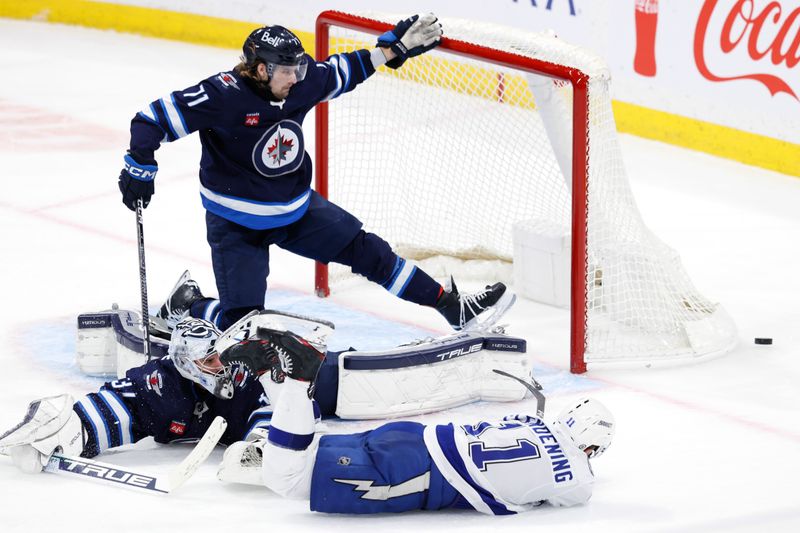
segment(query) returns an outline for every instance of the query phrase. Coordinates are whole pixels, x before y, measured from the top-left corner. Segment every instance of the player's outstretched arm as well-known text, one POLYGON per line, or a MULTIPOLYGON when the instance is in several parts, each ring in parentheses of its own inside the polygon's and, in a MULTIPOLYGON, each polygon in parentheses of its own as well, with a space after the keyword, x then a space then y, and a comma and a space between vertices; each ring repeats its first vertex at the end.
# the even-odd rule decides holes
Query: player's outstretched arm
POLYGON ((420 55, 430 50, 438 45, 443 34, 442 26, 437 17, 432 12, 421 16, 416 15, 400 21, 396 25, 394 29, 381 35, 378 39, 377 46, 382 49, 387 60, 386 65, 394 69, 399 68, 408 58, 420 55))

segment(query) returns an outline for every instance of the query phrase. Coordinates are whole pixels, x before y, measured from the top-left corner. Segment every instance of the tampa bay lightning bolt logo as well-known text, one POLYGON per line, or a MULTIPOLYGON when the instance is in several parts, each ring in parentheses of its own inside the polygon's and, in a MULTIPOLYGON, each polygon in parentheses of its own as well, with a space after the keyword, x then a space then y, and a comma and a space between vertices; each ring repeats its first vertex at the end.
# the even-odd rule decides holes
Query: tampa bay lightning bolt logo
POLYGON ((304 146, 301 126, 294 121, 286 120, 278 123, 269 129, 255 145, 252 158, 254 166, 259 173, 267 177, 277 177, 297 170, 303 161, 304 153, 304 146))

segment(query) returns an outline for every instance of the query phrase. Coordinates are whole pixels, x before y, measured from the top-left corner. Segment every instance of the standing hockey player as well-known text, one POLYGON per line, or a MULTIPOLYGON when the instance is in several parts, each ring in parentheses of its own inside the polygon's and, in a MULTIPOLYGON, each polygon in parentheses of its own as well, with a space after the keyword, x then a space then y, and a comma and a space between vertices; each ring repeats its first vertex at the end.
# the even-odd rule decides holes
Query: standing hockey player
POLYGON ((209 319, 223 330, 253 309, 263 309, 269 271, 269 248, 272 243, 299 255, 325 263, 340 263, 405 300, 436 308, 457 331, 472 324, 479 314, 500 316, 514 301, 501 282, 474 294, 460 294, 451 278, 446 289, 417 267, 396 255, 383 239, 362 229, 362 223, 354 216, 311 190, 312 164, 304 146, 302 123, 307 113, 317 104, 344 95, 371 76, 381 64, 396 69, 407 60, 436 47, 442 35, 442 26, 433 14, 407 18, 379 37, 376 49, 337 54, 319 63, 306 54, 298 37, 282 26, 265 26, 250 33, 243 46, 242 60, 232 71, 216 74, 195 85, 152 102, 132 119, 130 148, 118 181, 124 204, 133 211, 140 199, 146 208, 154 192, 154 179, 158 168, 154 153, 163 142, 171 142, 197 131, 201 140, 200 195, 206 214, 207 238, 210 247, 219 300, 204 297, 187 275, 181 277, 155 321, 166 331, 187 315, 209 319))
MULTIPOLYGON (((482 422, 472 425, 453 424, 426 426, 413 422, 392 422, 365 433, 314 437, 314 412, 307 392, 322 362, 320 355, 304 350, 292 350, 277 331, 269 337, 286 361, 287 373, 283 392, 276 403, 268 436, 257 441, 232 444, 226 451, 219 475, 222 480, 252 483, 254 476, 243 467, 260 463, 262 482, 277 493, 290 498, 309 499, 311 511, 359 514, 454 508, 471 508, 487 514, 511 514, 528 510, 546 502, 554 506, 570 506, 588 502, 594 478, 588 459, 601 455, 610 444, 614 431, 614 418, 598 400, 583 399, 566 408, 552 424, 534 416, 514 415, 494 423, 482 422)), ((250 360, 247 365, 258 368, 258 362, 250 360)))

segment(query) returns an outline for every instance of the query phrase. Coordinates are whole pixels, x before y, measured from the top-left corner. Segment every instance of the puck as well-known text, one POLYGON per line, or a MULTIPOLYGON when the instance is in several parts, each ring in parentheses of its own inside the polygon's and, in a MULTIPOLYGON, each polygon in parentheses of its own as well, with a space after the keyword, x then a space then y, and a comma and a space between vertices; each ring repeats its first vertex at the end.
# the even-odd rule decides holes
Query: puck
POLYGON ((772 343, 772 338, 755 338, 754 340, 755 344, 760 345, 771 345, 772 343))

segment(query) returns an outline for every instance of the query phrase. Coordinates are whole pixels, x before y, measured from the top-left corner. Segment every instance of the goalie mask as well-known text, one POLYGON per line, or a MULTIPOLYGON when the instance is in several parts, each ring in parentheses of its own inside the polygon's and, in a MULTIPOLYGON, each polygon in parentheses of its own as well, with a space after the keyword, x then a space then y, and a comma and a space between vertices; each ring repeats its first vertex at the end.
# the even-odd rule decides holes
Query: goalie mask
POLYGON ((597 457, 603 453, 611 443, 615 430, 615 424, 614 417, 604 405, 597 400, 589 398, 584 398, 562 410, 556 421, 582 451, 592 448, 587 454, 589 458, 597 457))
POLYGON ((222 364, 214 344, 220 335, 220 331, 211 323, 202 319, 189 318, 178 323, 172 333, 168 351, 168 355, 173 361, 178 372, 184 377, 198 384, 219 398, 226 399, 232 398, 234 389, 230 369, 222 364))
POLYGON ((304 49, 298 37, 288 29, 276 25, 262 27, 252 32, 246 40, 243 46, 243 59, 246 65, 251 65, 258 61, 264 61, 270 80, 277 68, 286 68, 293 69, 298 83, 305 78, 308 65, 304 49))

